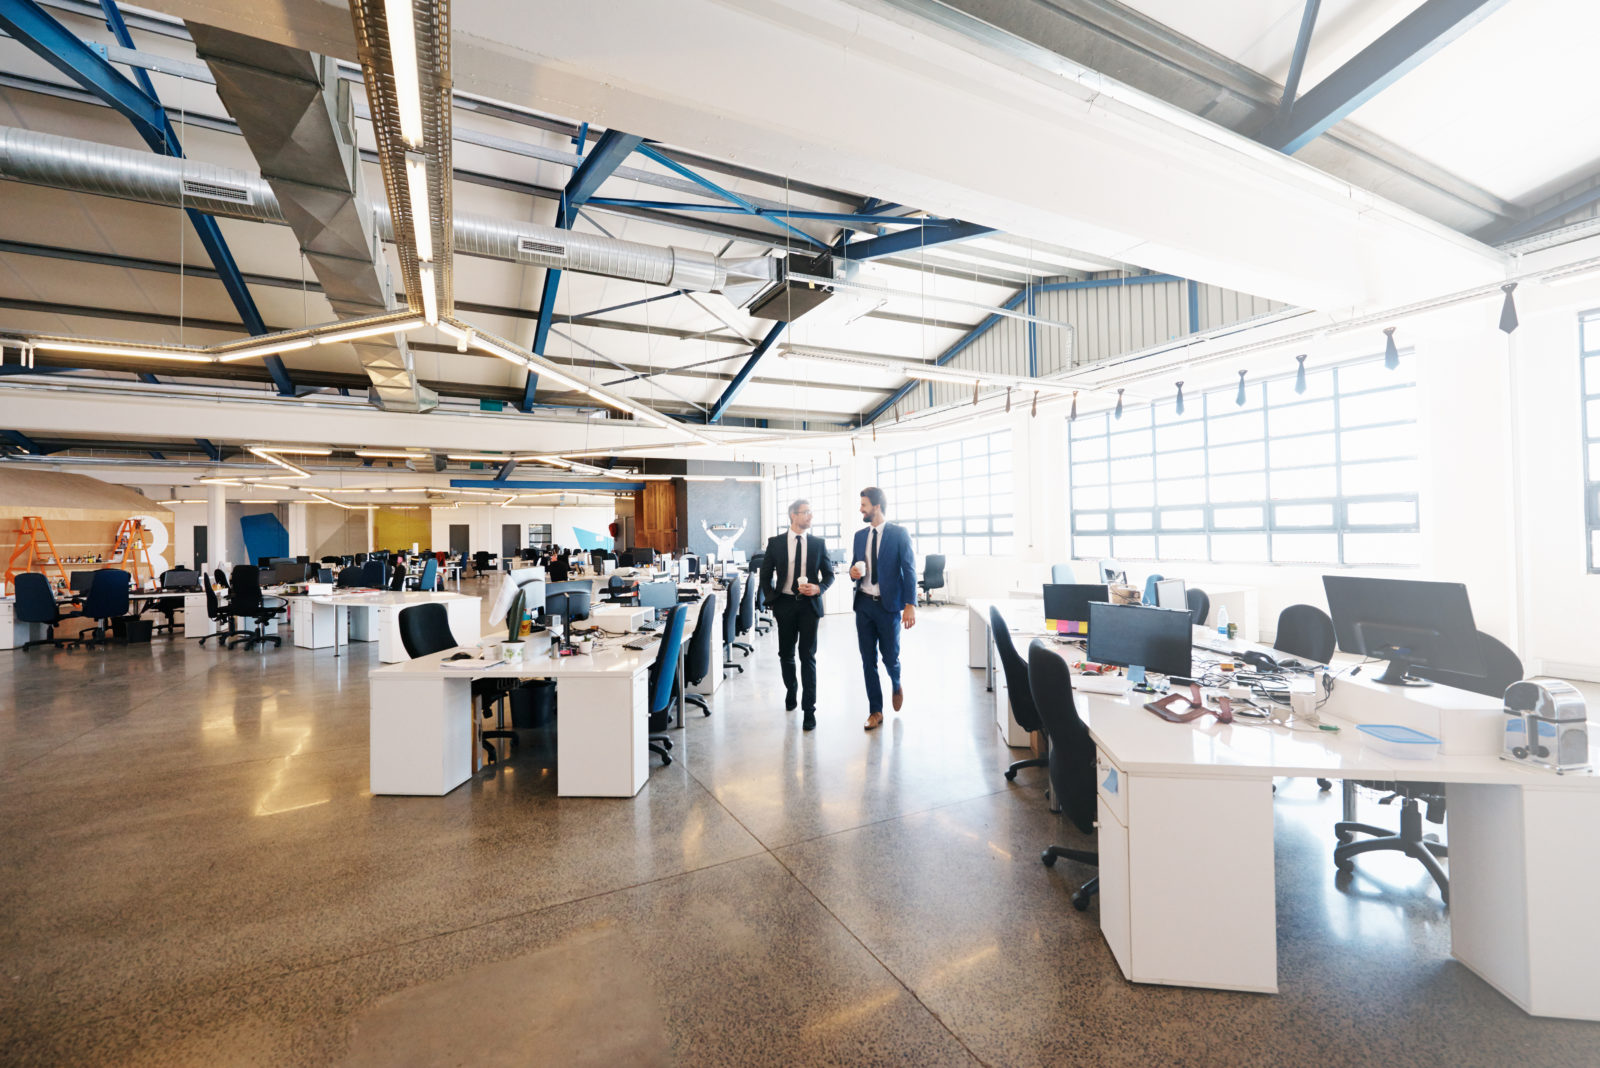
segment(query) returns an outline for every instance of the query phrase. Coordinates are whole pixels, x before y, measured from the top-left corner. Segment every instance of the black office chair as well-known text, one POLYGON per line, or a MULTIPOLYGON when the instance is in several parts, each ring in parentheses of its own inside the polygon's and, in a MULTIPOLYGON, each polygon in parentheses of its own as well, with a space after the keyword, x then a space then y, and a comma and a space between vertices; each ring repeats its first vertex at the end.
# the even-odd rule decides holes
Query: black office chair
MULTIPOLYGON (((1076 710, 1067 661, 1042 639, 1036 639, 1030 644, 1028 662, 1029 690, 1041 722, 1050 741, 1050 771, 1052 795, 1071 822, 1085 835, 1093 834, 1097 819, 1096 750, 1088 731, 1076 710)), ((1097 852, 1051 845, 1042 852, 1041 861, 1050 868, 1060 857, 1097 867, 1097 852)), ((1075 909, 1084 910, 1098 889, 1098 875, 1079 887, 1071 899, 1075 909)))
POLYGON ((28 641, 22 647, 24 651, 40 645, 63 647, 77 644, 75 639, 57 638, 54 634, 54 627, 65 619, 86 617, 83 611, 61 613, 48 579, 42 574, 30 572, 16 575, 14 587, 15 596, 14 617, 17 622, 41 624, 46 627, 46 638, 28 641))
MULTIPOLYGON (((707 595, 700 609, 700 614, 686 653, 684 669, 687 684, 691 686, 700 684, 709 673, 712 632, 715 626, 716 594, 707 595)), ((704 716, 711 716, 711 711, 707 697, 697 693, 685 693, 685 701, 701 708, 704 716)))
MULTIPOLYGON (((1334 825, 1338 843, 1333 854, 1340 880, 1352 877, 1354 856, 1373 851, 1401 851, 1419 862, 1432 876, 1447 906, 1449 902, 1449 882, 1439 858, 1448 858, 1448 847, 1426 836, 1421 822, 1444 823, 1446 808, 1446 784, 1434 782, 1343 781, 1343 820, 1334 825), (1402 801, 1399 832, 1356 821, 1354 812, 1357 787, 1385 793, 1378 803, 1386 805, 1398 798, 1402 801), (1374 836, 1360 841, 1353 840, 1356 833, 1374 836)), ((1523 666, 1516 654, 1497 639, 1478 631, 1479 666, 1486 672, 1481 676, 1471 676, 1436 668, 1413 666, 1412 674, 1440 685, 1447 685, 1491 697, 1502 697, 1507 687, 1523 678, 1523 666)))
POLYGON ((488 571, 491 554, 486 551, 481 550, 474 553, 472 557, 474 571, 475 575, 480 577, 488 571))
POLYGON ((660 733, 671 724, 672 708, 678 685, 678 661, 688 608, 684 605, 677 605, 671 608, 655 660, 651 665, 647 687, 649 702, 647 728, 650 733, 648 744, 649 750, 662 758, 664 766, 672 762, 669 750, 673 747, 671 739, 660 733))
POLYGON ((232 578, 232 592, 229 609, 232 617, 249 619, 254 622, 254 629, 236 634, 228 644, 229 649, 243 644, 247 649, 268 641, 281 648, 282 636, 265 634, 264 627, 269 622, 286 611, 286 602, 281 598, 264 596, 261 589, 258 568, 242 564, 234 566, 232 578))
POLYGON ((737 634, 737 607, 741 593, 741 577, 735 573, 728 581, 727 594, 727 609, 723 612, 724 628, 723 640, 724 650, 723 671, 737 670, 742 674, 744 670, 744 665, 735 661, 733 657, 733 650, 736 644, 737 634))
POLYGON ((118 569, 103 569, 95 572, 88 596, 84 601, 82 614, 97 622, 86 637, 80 634, 80 644, 89 645, 108 643, 113 618, 125 616, 129 613, 131 576, 128 572, 118 569))
POLYGON ((570 577, 570 565, 567 558, 558 556, 552 559, 547 568, 547 576, 550 582, 566 582, 570 577))
MULTIPOLYGON (((1007 688, 1012 716, 1020 726, 1031 734, 1044 730, 1032 698, 1027 665, 1015 649, 1009 628, 996 606, 991 606, 989 612, 991 633, 999 654, 1007 688)), ((1049 735, 1045 734, 1046 753, 1044 757, 1026 759, 1012 763, 1004 775, 1008 781, 1014 781, 1019 770, 1024 768, 1049 766, 1049 735)))
POLYGON ((758 552, 749 559, 749 578, 756 587, 755 602, 756 615, 754 629, 758 635, 765 635, 775 624, 775 619, 770 612, 770 607, 766 601, 765 591, 760 584, 760 577, 765 561, 765 552, 758 552))
POLYGON ((212 633, 201 637, 198 641, 202 648, 210 637, 219 638, 219 644, 226 644, 226 640, 239 634, 231 610, 231 606, 221 603, 214 588, 211 583, 203 583, 202 588, 206 598, 208 618, 221 628, 212 633))
POLYGON ((386 565, 380 559, 370 558, 361 567, 361 580, 359 585, 366 588, 382 590, 385 586, 386 565))
POLYGON ((230 589, 229 580, 222 568, 219 567, 214 570, 214 582, 224 590, 230 589))
MULTIPOLYGON (((734 598, 738 599, 738 609, 736 621, 736 636, 747 635, 754 625, 754 596, 757 583, 743 576, 736 576, 742 585, 742 594, 736 591, 730 598, 729 605, 734 604, 734 598)), ((744 650, 749 656, 753 654, 753 645, 748 642, 734 641, 733 647, 744 650)))
POLYGON ((1335 628, 1330 617, 1318 607, 1306 604, 1297 604, 1286 607, 1279 615, 1273 649, 1320 664, 1328 664, 1336 647, 1335 628))
POLYGON ((351 565, 341 569, 334 580, 335 587, 339 589, 357 588, 362 585, 364 577, 363 568, 351 565))
POLYGON ((403 591, 409 574, 408 566, 404 559, 398 557, 392 562, 388 588, 392 591, 403 591))
POLYGON ((1186 590, 1186 597, 1191 616, 1191 623, 1196 626, 1205 626, 1210 614, 1210 598, 1202 589, 1191 587, 1186 590))
POLYGON ((925 557, 924 574, 918 585, 930 606, 933 602, 931 594, 933 590, 945 588, 945 569, 946 557, 941 554, 930 554, 925 557))
POLYGON ((344 558, 337 556, 325 555, 319 558, 319 562, 324 565, 333 566, 341 566, 346 562, 344 558))
POLYGON ((366 564, 368 560, 368 554, 364 552, 354 554, 352 562, 357 566, 361 566, 366 564))
POLYGON ((602 599, 608 603, 624 605, 632 605, 637 604, 638 596, 638 588, 636 583, 630 579, 619 575, 612 575, 609 580, 607 586, 601 593, 602 599))
MULTIPOLYGON (((162 590, 187 591, 198 589, 200 576, 194 571, 183 568, 174 568, 163 572, 159 580, 162 590)), ((176 613, 184 608, 184 601, 181 597, 162 598, 146 602, 146 607, 163 615, 166 622, 155 626, 152 630, 165 630, 169 632, 176 630, 176 613)))

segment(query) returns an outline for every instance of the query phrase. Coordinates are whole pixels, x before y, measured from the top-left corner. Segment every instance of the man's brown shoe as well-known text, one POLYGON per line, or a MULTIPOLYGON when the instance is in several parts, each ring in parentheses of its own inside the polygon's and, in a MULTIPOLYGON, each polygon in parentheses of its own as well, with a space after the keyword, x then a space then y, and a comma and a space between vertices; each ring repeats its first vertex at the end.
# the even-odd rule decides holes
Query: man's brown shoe
POLYGON ((897 687, 893 692, 892 697, 892 707, 897 712, 901 710, 903 702, 903 690, 897 687))
POLYGON ((874 712, 869 714, 864 729, 870 731, 880 727, 883 721, 883 716, 881 712, 874 712))

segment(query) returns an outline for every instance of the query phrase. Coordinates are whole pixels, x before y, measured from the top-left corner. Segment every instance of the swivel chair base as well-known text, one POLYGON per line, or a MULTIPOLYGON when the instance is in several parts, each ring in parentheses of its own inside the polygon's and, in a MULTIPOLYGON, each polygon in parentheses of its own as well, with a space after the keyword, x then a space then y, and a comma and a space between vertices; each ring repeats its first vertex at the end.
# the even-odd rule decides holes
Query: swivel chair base
POLYGON ((684 694, 685 701, 702 709, 704 716, 711 716, 711 711, 707 698, 703 695, 696 693, 684 694))
MULTIPOLYGON (((1041 861, 1047 867, 1053 867, 1057 859, 1064 858, 1086 864, 1098 866, 1098 856, 1096 852, 1057 846, 1050 846, 1041 852, 1041 861)), ((1071 900, 1074 908, 1080 911, 1086 910, 1093 897, 1098 891, 1098 876, 1095 876, 1076 890, 1071 900)))
POLYGON ((648 741, 649 751, 661 757, 663 762, 663 766, 669 765, 673 762, 669 751, 673 746, 672 740, 662 735, 650 735, 648 741))
POLYGON ((1385 828, 1352 821, 1341 821, 1335 824, 1335 832, 1340 844, 1334 850, 1334 861, 1339 874, 1347 877, 1354 872, 1353 858, 1363 853, 1390 850, 1403 852, 1419 862, 1433 878, 1445 904, 1449 903, 1449 878, 1438 858, 1448 858, 1448 846, 1424 836, 1421 810, 1417 798, 1404 797, 1402 801, 1400 828, 1397 833, 1385 828), (1358 833, 1374 836, 1364 841, 1354 841, 1353 836, 1358 833))
POLYGON ((1014 781, 1019 770, 1024 768, 1035 767, 1049 767, 1049 758, 1034 758, 1018 761, 1011 764, 1005 774, 1005 778, 1009 781, 1014 781))
POLYGON ((731 642, 733 649, 740 649, 746 652, 747 656, 753 654, 753 647, 750 643, 737 641, 732 643, 731 642))

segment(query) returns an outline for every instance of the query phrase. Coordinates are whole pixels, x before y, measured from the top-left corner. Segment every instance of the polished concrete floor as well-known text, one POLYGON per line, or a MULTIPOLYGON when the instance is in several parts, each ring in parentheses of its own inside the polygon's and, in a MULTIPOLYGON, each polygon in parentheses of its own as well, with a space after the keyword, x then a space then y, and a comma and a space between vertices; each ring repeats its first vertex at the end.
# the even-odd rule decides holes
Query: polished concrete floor
MULTIPOLYGON (((229 652, 183 640, 93 651, 0 653, 0 1063, 182 1065, 860 1065, 1600 1065, 1600 1024, 1530 1019, 1448 956, 1448 916, 1429 880, 1400 856, 1366 858, 1354 883, 1336 887, 1330 857, 1337 800, 1305 780, 1281 782, 1276 807, 1281 994, 1275 997, 1129 985, 1121 979, 1089 913, 1073 912, 1067 897, 1092 872, 1065 860, 1047 871, 1037 859, 1045 843, 1090 845, 1048 811, 1038 770, 1009 785, 979 673, 965 668, 965 610, 931 609, 905 640, 906 708, 869 735, 852 620, 832 617, 821 626, 819 730, 807 735, 783 708, 774 635, 755 640, 756 654, 676 736, 678 758, 631 800, 556 798, 548 737, 530 732, 515 759, 439 799, 368 795, 366 671, 376 664, 375 644, 340 657, 292 648, 229 652)), ((1227 871, 1206 885, 1171 889, 1230 907, 1227 871)))

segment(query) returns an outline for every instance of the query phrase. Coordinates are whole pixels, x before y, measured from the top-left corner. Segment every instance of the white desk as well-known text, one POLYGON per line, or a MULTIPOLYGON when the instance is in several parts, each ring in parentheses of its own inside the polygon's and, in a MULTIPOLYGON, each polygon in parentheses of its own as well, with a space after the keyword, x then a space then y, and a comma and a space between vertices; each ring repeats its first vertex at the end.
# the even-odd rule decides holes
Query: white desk
POLYGON ((403 608, 416 604, 436 602, 446 605, 452 634, 460 643, 475 644, 481 635, 481 597, 448 592, 394 591, 352 591, 318 595, 302 594, 286 596, 290 607, 294 643, 297 647, 315 649, 333 647, 337 656, 341 641, 379 641, 379 660, 384 663, 399 663, 407 659, 399 631, 398 616, 403 608))
POLYGON ((544 651, 517 667, 500 666, 470 673, 441 667, 449 651, 370 672, 370 789, 373 794, 444 795, 467 780, 471 773, 474 715, 470 684, 474 678, 548 678, 558 680, 561 710, 557 740, 557 789, 560 796, 633 797, 648 778, 648 672, 658 650, 629 651, 618 644, 600 653, 553 659, 544 651))
POLYGON ((29 641, 42 640, 46 634, 44 625, 16 621, 15 616, 15 596, 0 597, 0 649, 20 648, 29 641))
POLYGON ((987 687, 993 694, 993 711, 996 724, 1003 740, 1009 747, 1025 747, 1031 745, 1029 735, 1012 716, 1004 672, 995 670, 996 658, 989 618, 990 607, 998 608, 1006 621, 1019 653, 1026 659, 1026 647, 1031 638, 1045 634, 1042 599, 991 600, 974 599, 967 602, 969 610, 969 666, 984 669, 987 687))
MULTIPOLYGON (((1600 777, 1591 772, 1556 775, 1511 764, 1486 751, 1468 752, 1483 735, 1470 726, 1458 733, 1461 750, 1430 761, 1399 760, 1366 749, 1351 722, 1338 734, 1289 732, 1281 728, 1204 721, 1183 725, 1167 723, 1141 708, 1144 698, 1078 694, 1078 707, 1098 748, 1100 916, 1103 934, 1126 978, 1139 982, 1267 992, 1277 992, 1272 779, 1276 776, 1447 782, 1450 855, 1452 953, 1457 959, 1531 1014, 1600 1020, 1600 987, 1593 962, 1600 958, 1600 917, 1590 908, 1557 906, 1600 882, 1600 851, 1589 829, 1600 823, 1600 777), (1225 901, 1208 890, 1226 884, 1225 901)), ((1323 711, 1378 706, 1385 719, 1397 702, 1412 701, 1419 715, 1474 719, 1492 699, 1422 690, 1372 696, 1377 685, 1344 679, 1323 711)))

